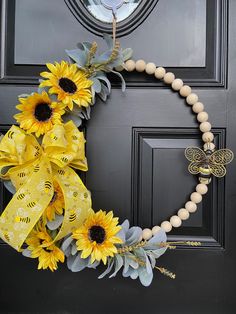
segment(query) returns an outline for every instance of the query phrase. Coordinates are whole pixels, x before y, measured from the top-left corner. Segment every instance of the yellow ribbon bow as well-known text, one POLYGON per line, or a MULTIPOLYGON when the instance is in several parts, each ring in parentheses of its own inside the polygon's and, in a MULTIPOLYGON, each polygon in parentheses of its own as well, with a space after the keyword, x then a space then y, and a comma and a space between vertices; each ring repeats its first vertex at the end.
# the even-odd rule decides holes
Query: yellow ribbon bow
POLYGON ((82 132, 78 130, 72 121, 62 125, 55 125, 52 130, 44 134, 41 146, 32 134, 26 134, 23 130, 16 126, 12 126, 0 142, 0 176, 4 179, 10 180, 16 189, 16 192, 0 217, 0 237, 11 246, 19 251, 31 231, 40 218, 54 196, 53 180, 56 180, 62 190, 65 202, 64 219, 60 229, 53 242, 60 240, 80 225, 86 218, 91 207, 91 200, 90 195, 80 178, 71 167, 85 171, 87 170, 87 162, 84 151, 85 140, 82 132))

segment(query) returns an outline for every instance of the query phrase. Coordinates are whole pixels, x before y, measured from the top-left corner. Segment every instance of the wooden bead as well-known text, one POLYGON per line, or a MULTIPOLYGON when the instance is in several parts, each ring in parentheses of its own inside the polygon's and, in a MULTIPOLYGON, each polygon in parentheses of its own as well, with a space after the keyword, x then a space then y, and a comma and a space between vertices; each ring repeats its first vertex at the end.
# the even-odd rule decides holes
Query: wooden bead
POLYGON ((215 144, 213 143, 205 143, 204 146, 204 150, 210 149, 210 150, 214 151, 215 147, 215 144))
POLYGON ((211 129, 211 124, 207 121, 203 122, 202 122, 199 127, 199 129, 202 130, 200 131, 204 133, 205 132, 209 132, 211 129))
POLYGON ((198 98, 197 94, 193 93, 192 93, 188 95, 186 99, 187 104, 192 105, 193 105, 198 102, 198 98))
POLYGON ((204 134, 203 132, 202 139, 205 143, 210 142, 212 142, 214 139, 214 134, 211 132, 205 132, 204 134))
POLYGON ((172 226, 170 222, 168 221, 164 221, 161 223, 161 227, 166 233, 171 231, 172 230, 172 226))
POLYGON ((155 64, 150 62, 151 63, 147 63, 146 68, 145 70, 147 74, 151 75, 155 73, 156 67, 156 65, 155 64))
POLYGON ((186 97, 191 94, 192 89, 191 88, 190 86, 186 85, 184 85, 180 90, 179 92, 182 97, 186 97))
POLYGON ((144 240, 149 240, 152 236, 152 231, 149 229, 147 228, 142 231, 142 236, 144 240))
POLYGON ((192 213, 196 212, 197 208, 197 206, 194 202, 190 201, 189 201, 185 204, 185 208, 188 212, 192 213))
POLYGON ((182 222, 180 218, 176 215, 174 215, 170 218, 170 222, 173 227, 177 228, 181 226, 182 222))
POLYGON ((181 208, 180 210, 179 208, 178 215, 181 220, 187 220, 189 217, 190 216, 189 211, 184 208, 181 208))
POLYGON ((199 184, 196 186, 196 190, 199 194, 204 195, 208 192, 208 188, 206 184, 199 184))
POLYGON ((161 229, 162 228, 158 226, 154 226, 152 229, 152 234, 153 236, 157 234, 161 229))
POLYGON ((167 84, 172 84, 175 78, 175 75, 171 72, 169 72, 165 74, 164 77, 164 82, 167 84))
POLYGON ((175 79, 172 84, 172 89, 176 91, 178 91, 182 88, 183 84, 183 81, 180 79, 175 79))
POLYGON ((143 60, 138 60, 136 63, 135 68, 136 66, 136 71, 139 72, 143 72, 145 70, 146 66, 146 62, 143 60))
POLYGON ((155 73, 156 74, 154 74, 157 79, 163 79, 165 74, 166 74, 166 70, 162 67, 158 67, 157 69, 156 67, 155 73))
POLYGON ((135 70, 136 64, 134 60, 129 60, 125 62, 126 70, 129 72, 131 72, 135 70))
POLYGON ((194 104, 192 108, 193 112, 198 113, 202 112, 204 110, 204 106, 203 103, 199 102, 198 102, 194 104))
POLYGON ((191 201, 195 203, 196 204, 200 203, 202 200, 202 195, 201 194, 197 192, 193 192, 190 196, 191 201))
POLYGON ((208 113, 204 111, 203 111, 199 113, 198 112, 197 119, 200 123, 204 122, 208 120, 208 113))

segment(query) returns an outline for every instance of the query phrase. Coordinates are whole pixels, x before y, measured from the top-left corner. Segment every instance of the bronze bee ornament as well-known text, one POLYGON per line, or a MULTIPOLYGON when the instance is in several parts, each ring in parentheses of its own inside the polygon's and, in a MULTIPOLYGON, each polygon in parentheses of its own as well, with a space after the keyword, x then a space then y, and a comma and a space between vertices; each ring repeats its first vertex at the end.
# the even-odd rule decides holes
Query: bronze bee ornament
POLYGON ((225 165, 230 163, 234 159, 234 155, 232 151, 228 149, 212 150, 208 148, 204 151, 197 147, 188 147, 185 151, 185 155, 187 159, 191 162, 188 167, 189 172, 192 174, 199 174, 199 180, 201 183, 208 184, 211 182, 211 174, 219 178, 225 176, 226 172, 225 165))

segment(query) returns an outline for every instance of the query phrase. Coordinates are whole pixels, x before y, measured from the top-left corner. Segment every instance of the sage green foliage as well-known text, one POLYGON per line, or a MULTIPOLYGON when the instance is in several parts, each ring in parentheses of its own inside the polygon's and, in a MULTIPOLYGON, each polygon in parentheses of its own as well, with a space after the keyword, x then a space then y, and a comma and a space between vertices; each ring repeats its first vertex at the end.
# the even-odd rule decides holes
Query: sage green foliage
POLYGON ((93 105, 95 102, 95 97, 96 93, 104 102, 107 98, 111 91, 111 83, 107 77, 107 73, 112 73, 116 75, 121 79, 122 85, 122 91, 126 90, 125 89, 125 82, 122 75, 118 72, 113 69, 120 66, 125 66, 125 61, 131 58, 133 52, 131 48, 122 49, 119 42, 117 40, 114 44, 112 37, 109 35, 105 34, 103 39, 107 42, 108 50, 98 55, 98 51, 97 43, 84 42, 77 44, 77 49, 71 50, 66 50, 66 52, 69 57, 71 62, 76 63, 79 68, 88 74, 88 78, 93 81, 92 89, 93 101, 93 105))
MULTIPOLYGON (((142 234, 142 228, 135 226, 130 228, 128 219, 121 224, 122 230, 116 235, 123 240, 123 244, 117 245, 118 253, 108 259, 105 271, 97 278, 101 279, 110 273, 109 278, 113 278, 122 270, 123 277, 129 277, 132 279, 139 279, 143 286, 148 286, 151 284, 153 277, 153 270, 156 265, 156 260, 166 251, 167 247, 163 247, 160 243, 165 243, 167 239, 165 232, 161 230, 148 241, 143 244, 145 245, 140 245, 140 238, 142 234), (130 251, 119 252, 128 247, 135 248, 130 251)), ((63 251, 67 259, 67 267, 73 272, 79 272, 86 268, 95 268, 102 263, 95 261, 92 265, 89 257, 85 259, 81 257, 81 252, 77 252, 76 241, 70 235, 62 241, 61 250, 63 251)))

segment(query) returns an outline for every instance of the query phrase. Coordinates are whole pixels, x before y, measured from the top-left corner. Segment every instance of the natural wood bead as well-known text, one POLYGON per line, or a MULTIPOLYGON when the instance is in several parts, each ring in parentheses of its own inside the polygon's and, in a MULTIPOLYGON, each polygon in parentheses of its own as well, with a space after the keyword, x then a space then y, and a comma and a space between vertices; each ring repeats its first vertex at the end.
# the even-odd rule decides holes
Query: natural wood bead
POLYGON ((187 104, 192 105, 193 105, 198 102, 198 98, 197 94, 193 93, 192 93, 188 95, 186 99, 187 104))
POLYGON ((204 150, 210 149, 210 150, 214 151, 215 147, 215 144, 213 143, 205 143, 204 146, 204 150))
POLYGON ((196 190, 199 194, 204 195, 208 192, 208 188, 206 184, 199 184, 196 186, 196 190))
POLYGON ((145 70, 146 66, 146 62, 143 60, 139 60, 137 62, 136 60, 136 65, 135 65, 137 73, 138 72, 143 72, 145 70))
POLYGON ((152 232, 153 236, 157 234, 161 229, 162 228, 158 226, 154 226, 152 229, 152 232))
POLYGON ((197 119, 200 123, 204 122, 208 120, 208 113, 204 111, 203 111, 199 113, 198 112, 197 119))
POLYGON ((145 70, 147 74, 151 75, 154 74, 156 69, 156 65, 154 63, 150 62, 151 63, 147 63, 146 68, 145 70))
POLYGON ((211 124, 207 121, 203 122, 202 122, 199 127, 199 129, 202 130, 200 131, 204 133, 205 132, 209 132, 211 129, 211 124))
POLYGON ((136 66, 136 64, 134 60, 129 60, 125 62, 126 68, 127 71, 130 72, 134 71, 136 66))
POLYGON ((181 208, 180 210, 179 208, 178 215, 181 220, 187 220, 189 217, 190 216, 189 211, 184 208, 181 208))
POLYGON ((204 134, 203 132, 202 139, 205 143, 210 142, 212 142, 214 139, 214 134, 211 132, 205 132, 204 134))
POLYGON ((198 113, 202 112, 203 110, 204 112, 204 107, 203 103, 199 102, 198 102, 194 104, 192 108, 193 112, 198 113))
POLYGON ((191 88, 190 86, 186 85, 184 85, 180 90, 179 92, 182 97, 186 97, 191 94, 192 89, 191 88))
POLYGON ((161 224, 161 228, 167 233, 171 231, 172 230, 172 226, 170 222, 168 221, 163 221, 161 224))
POLYGON ((167 84, 172 84, 173 80, 174 82, 175 76, 172 72, 167 72, 164 76, 164 82, 167 84))
POLYGON ((142 231, 142 236, 144 240, 149 240, 152 236, 152 231, 149 229, 147 228, 142 231))
POLYGON ((165 74, 166 74, 166 70, 162 67, 158 67, 157 69, 156 67, 155 73, 155 77, 158 79, 163 79, 165 74))
POLYGON ((185 204, 185 208, 188 212, 192 213, 196 212, 197 208, 197 206, 194 202, 190 201, 189 201, 185 204))
POLYGON ((180 79, 175 79, 172 83, 172 89, 176 91, 178 91, 182 88, 183 84, 183 81, 180 79))
POLYGON ((174 215, 170 218, 170 222, 173 227, 177 228, 181 226, 182 222, 180 218, 176 215, 174 215))
POLYGON ((201 194, 197 192, 193 192, 190 196, 191 201, 195 203, 196 204, 200 203, 202 200, 202 195, 201 194))

